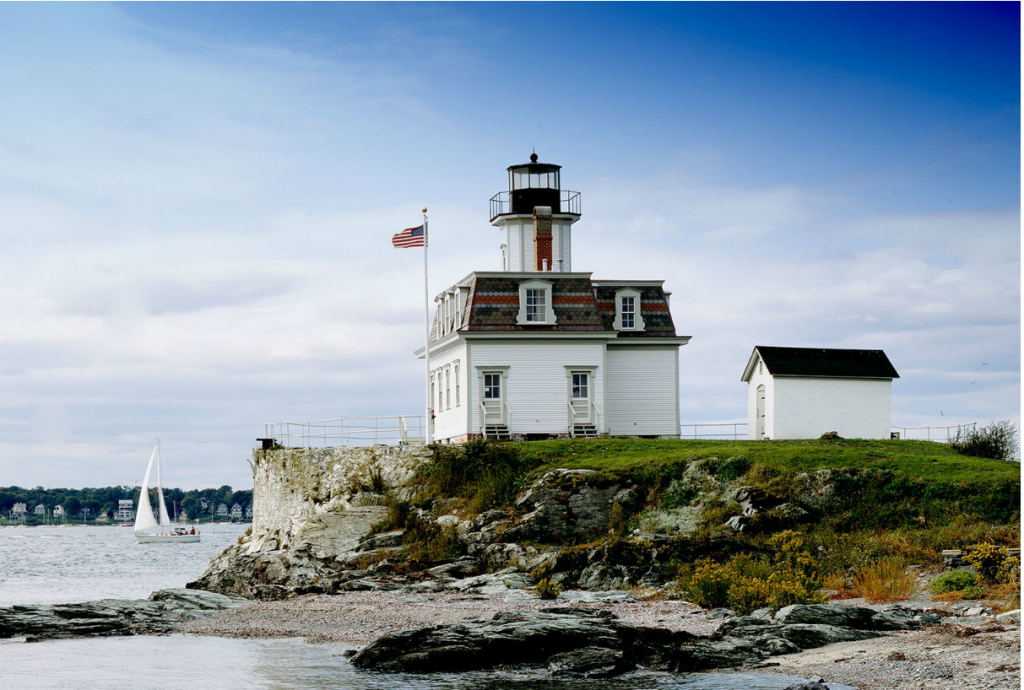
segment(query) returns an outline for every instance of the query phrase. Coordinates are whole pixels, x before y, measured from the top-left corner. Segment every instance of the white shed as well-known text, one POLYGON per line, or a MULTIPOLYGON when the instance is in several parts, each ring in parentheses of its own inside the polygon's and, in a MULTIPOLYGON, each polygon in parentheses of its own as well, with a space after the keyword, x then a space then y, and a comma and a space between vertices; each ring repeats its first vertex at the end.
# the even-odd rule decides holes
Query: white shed
POLYGON ((889 439, 891 430, 891 382, 900 377, 882 350, 829 349, 755 346, 741 378, 748 386, 748 440, 818 438, 827 432, 836 432, 842 438, 889 439))

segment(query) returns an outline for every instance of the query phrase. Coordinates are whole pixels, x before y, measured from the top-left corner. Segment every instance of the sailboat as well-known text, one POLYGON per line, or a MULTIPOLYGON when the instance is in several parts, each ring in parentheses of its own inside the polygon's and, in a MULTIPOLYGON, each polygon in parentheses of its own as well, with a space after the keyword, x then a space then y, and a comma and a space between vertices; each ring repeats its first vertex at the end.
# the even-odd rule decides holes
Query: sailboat
POLYGON ((151 455, 142 484, 134 531, 138 543, 192 543, 200 541, 200 533, 193 528, 190 530, 187 526, 173 526, 169 518, 163 494, 160 475, 161 471, 160 444, 158 440, 151 455), (155 462, 157 471, 157 492, 159 507, 159 523, 154 515, 149 498, 149 482, 155 462))

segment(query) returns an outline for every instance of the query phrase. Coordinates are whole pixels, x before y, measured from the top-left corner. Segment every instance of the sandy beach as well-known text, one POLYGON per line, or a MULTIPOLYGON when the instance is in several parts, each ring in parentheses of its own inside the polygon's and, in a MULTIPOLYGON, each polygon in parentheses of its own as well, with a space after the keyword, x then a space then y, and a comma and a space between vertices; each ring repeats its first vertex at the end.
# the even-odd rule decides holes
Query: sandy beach
MULTIPOLYGON (((393 592, 354 592, 341 595, 314 595, 281 601, 257 602, 218 613, 215 617, 186 624, 180 631, 191 634, 249 638, 302 637, 312 643, 326 643, 360 647, 388 632, 431 625, 444 624, 510 610, 537 610, 555 605, 607 609, 631 623, 706 635, 714 632, 723 621, 709 620, 705 612, 686 601, 659 600, 639 601, 610 594, 604 602, 560 598, 552 603, 517 593, 506 597, 448 593, 434 594, 412 594, 393 592)), ((774 657, 758 667, 759 671, 822 677, 827 682, 842 683, 864 689, 907 688, 962 690, 1015 690, 1020 687, 1020 629, 1018 625, 989 622, 948 623, 919 631, 894 633, 876 639, 835 644, 797 654, 774 657)))

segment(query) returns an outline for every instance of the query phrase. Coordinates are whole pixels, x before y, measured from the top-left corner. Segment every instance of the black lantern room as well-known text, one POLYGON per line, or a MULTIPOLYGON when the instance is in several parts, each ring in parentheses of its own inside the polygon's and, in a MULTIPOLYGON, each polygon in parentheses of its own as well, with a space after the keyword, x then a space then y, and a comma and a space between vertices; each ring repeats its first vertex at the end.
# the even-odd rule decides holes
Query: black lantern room
POLYGON ((552 164, 538 162, 538 155, 534 152, 530 157, 530 163, 508 166, 508 191, 498 193, 491 198, 491 220, 503 215, 521 214, 532 215, 535 207, 550 207, 553 214, 568 213, 580 216, 580 202, 579 193, 560 189, 560 172, 561 166, 552 164))

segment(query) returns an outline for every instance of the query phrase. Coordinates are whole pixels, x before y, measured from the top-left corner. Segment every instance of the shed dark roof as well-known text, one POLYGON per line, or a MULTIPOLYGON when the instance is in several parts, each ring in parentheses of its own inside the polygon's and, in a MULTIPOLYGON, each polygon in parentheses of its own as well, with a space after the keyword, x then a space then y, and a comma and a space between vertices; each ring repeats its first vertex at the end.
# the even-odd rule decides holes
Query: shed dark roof
POLYGON ((755 348, 771 375, 871 378, 899 378, 898 373, 882 350, 833 349, 756 346, 755 348))

